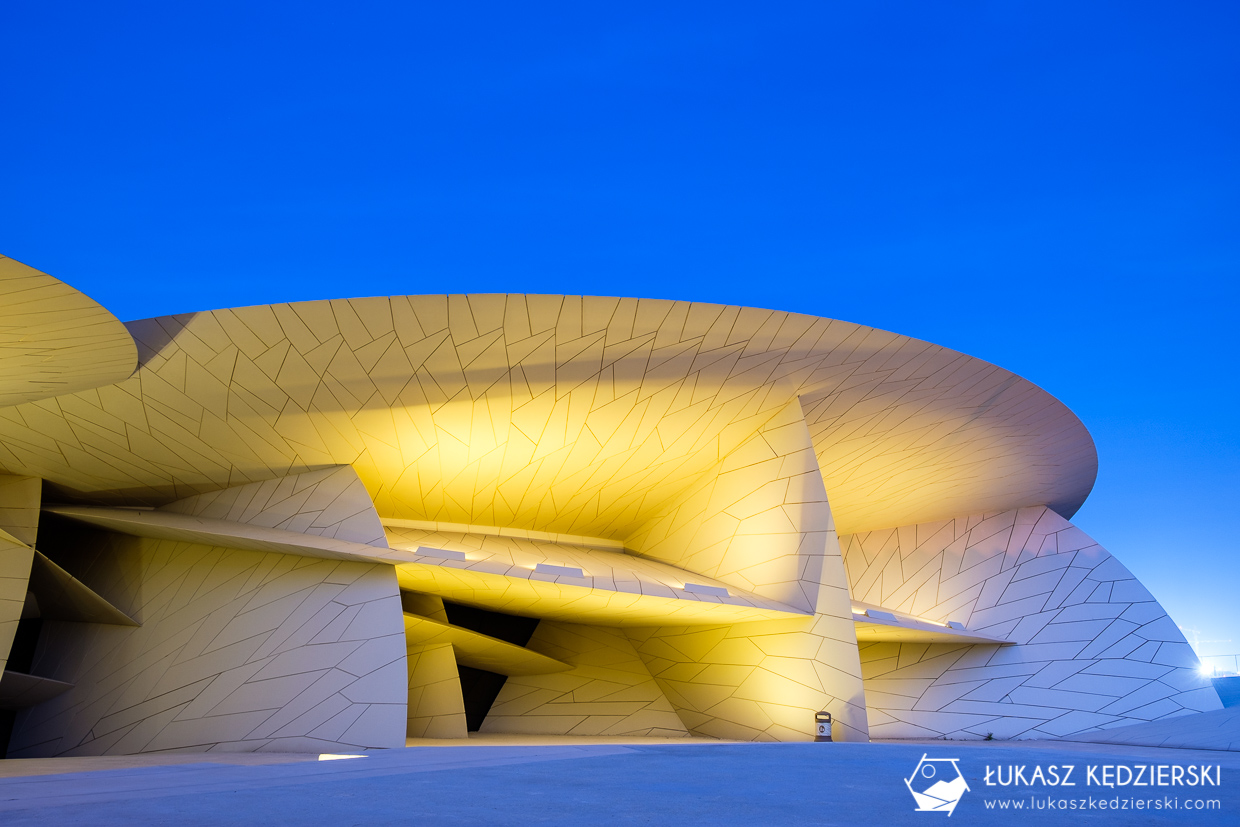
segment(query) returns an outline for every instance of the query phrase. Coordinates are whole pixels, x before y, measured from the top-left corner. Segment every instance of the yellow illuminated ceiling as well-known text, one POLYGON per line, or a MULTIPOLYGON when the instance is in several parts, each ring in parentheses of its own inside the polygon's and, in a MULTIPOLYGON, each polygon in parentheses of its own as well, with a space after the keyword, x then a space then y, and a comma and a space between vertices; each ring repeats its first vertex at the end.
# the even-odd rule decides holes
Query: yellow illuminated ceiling
POLYGON ((655 300, 519 295, 470 295, 356 299, 222 310, 129 323, 142 355, 136 375, 110 386, 0 410, 0 471, 41 476, 58 486, 58 496, 112 504, 147 505, 329 465, 352 464, 385 518, 504 526, 621 541, 634 525, 661 512, 799 395, 838 526, 846 532, 1042 502, 1071 514, 1092 486, 1096 463, 1091 439, 1073 414, 1042 390, 998 367, 931 344, 845 322, 774 311, 655 300))
POLYGON ((704 596, 672 591, 654 594, 562 578, 521 577, 454 565, 450 561, 442 564, 397 564, 396 573, 400 588, 438 596, 453 601, 504 613, 589 624, 612 626, 649 626, 653 625, 712 626, 790 618, 809 619, 807 615, 759 601, 748 595, 730 600, 694 599, 704 596))
POLYGON ((687 625, 732 623, 806 616, 796 609, 674 566, 621 552, 494 535, 475 535, 387 528, 391 548, 327 536, 170 511, 104 507, 47 506, 45 512, 112 531, 137 536, 267 552, 394 565, 400 588, 508 613, 612 625, 646 625, 660 622, 687 625), (582 576, 539 572, 538 563, 580 568, 582 576), (699 591, 684 588, 690 584, 705 588, 699 591))
POLYGON ((440 530, 403 528, 387 526, 387 538, 392 548, 416 554, 417 563, 397 565, 397 578, 402 588, 508 613, 607 625, 636 625, 666 623, 691 625, 753 621, 806 616, 804 612, 705 576, 655 560, 597 548, 493 534, 469 534, 440 530), (463 560, 435 557, 440 550, 459 553, 463 560), (538 571, 539 564, 557 567, 546 572, 538 571))

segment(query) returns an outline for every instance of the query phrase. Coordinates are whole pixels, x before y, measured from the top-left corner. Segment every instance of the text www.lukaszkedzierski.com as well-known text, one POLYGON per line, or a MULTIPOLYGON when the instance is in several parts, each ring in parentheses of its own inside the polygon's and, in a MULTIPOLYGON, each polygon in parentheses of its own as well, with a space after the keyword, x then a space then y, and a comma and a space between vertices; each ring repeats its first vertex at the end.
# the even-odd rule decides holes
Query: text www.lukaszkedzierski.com
POLYGON ((1182 799, 1169 797, 1155 798, 1064 798, 1051 796, 1043 797, 1031 796, 1027 798, 1005 798, 984 800, 985 810, 1060 810, 1064 811, 1079 810, 1221 810, 1220 800, 1192 799, 1182 799))

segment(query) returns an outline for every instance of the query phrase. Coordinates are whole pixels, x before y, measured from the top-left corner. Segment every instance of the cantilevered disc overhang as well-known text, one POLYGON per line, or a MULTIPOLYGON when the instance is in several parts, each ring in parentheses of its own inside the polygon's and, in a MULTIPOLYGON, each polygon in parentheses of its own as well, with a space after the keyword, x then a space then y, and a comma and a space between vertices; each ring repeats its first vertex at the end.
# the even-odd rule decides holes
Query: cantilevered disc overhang
POLYGON ((99 387, 128 378, 137 366, 137 348, 124 324, 95 301, 60 280, 6 257, 0 256, 0 408, 99 387))
MULTIPOLYGON (((794 399, 801 402, 839 530, 848 532, 1042 503, 1071 515, 1092 487, 1097 459, 1087 431, 1066 407, 1032 384, 994 365, 929 343, 855 324, 791 313, 685 302, 570 296, 470 295, 358 299, 221 310, 129 323, 142 354, 139 371, 106 393, 67 393, 52 406, 19 405, 0 421, 0 441, 21 451, 20 464, 0 457, 0 470, 38 475, 58 486, 58 497, 121 505, 157 505, 185 496, 330 465, 350 464, 357 470, 385 518, 506 526, 623 541, 634 522, 671 502, 749 434, 794 399)), ((119 363, 103 373, 114 380, 125 372, 119 363)))
POLYGON ((141 537, 338 560, 394 564, 400 588, 513 614, 617 626, 669 623, 681 625, 709 625, 807 617, 794 608, 662 562, 613 551, 559 543, 486 546, 464 552, 426 548, 401 542, 400 529, 389 529, 391 548, 255 525, 159 510, 51 505, 44 512, 111 531, 141 537), (546 574, 537 570, 550 553, 556 561, 577 564, 580 574, 546 574))

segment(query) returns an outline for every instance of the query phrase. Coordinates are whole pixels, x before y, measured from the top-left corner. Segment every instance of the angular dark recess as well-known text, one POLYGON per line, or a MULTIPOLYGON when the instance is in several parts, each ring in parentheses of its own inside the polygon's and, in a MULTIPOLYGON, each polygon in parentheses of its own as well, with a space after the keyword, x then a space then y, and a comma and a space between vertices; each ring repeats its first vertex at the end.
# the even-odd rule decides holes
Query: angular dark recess
POLYGON ((7 662, 4 668, 8 671, 30 674, 36 652, 43 623, 42 619, 37 617, 27 617, 19 621, 7 662))
POLYGON ((475 732, 479 730, 485 718, 507 679, 507 676, 458 664, 458 668, 468 732, 475 732))
MULTIPOLYGON (((34 660, 43 623, 41 618, 29 617, 20 620, 14 638, 4 670, 29 674, 34 660)), ((16 716, 16 711, 8 710, 0 710, 0 756, 7 757, 7 751, 16 716)))
MULTIPOLYGON (((450 624, 474 631, 523 647, 528 643, 539 623, 539 619, 510 615, 477 608, 444 600, 443 604, 450 624)), ((478 731, 507 680, 506 676, 483 670, 462 665, 458 662, 457 666, 467 722, 467 730, 473 732, 478 731)))
POLYGON ((538 618, 521 617, 477 608, 444 600, 443 604, 450 624, 493 637, 523 647, 527 645, 539 622, 538 618))

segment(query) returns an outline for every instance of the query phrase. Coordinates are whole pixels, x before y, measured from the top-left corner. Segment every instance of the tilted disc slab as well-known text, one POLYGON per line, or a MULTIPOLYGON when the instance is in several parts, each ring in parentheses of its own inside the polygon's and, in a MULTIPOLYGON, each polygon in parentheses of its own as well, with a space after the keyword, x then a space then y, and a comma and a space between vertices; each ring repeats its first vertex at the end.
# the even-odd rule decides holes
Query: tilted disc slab
POLYGON ((137 347, 124 324, 91 298, 55 278, 9 258, 0 256, 0 408, 113 384, 129 377, 137 367, 137 347))

